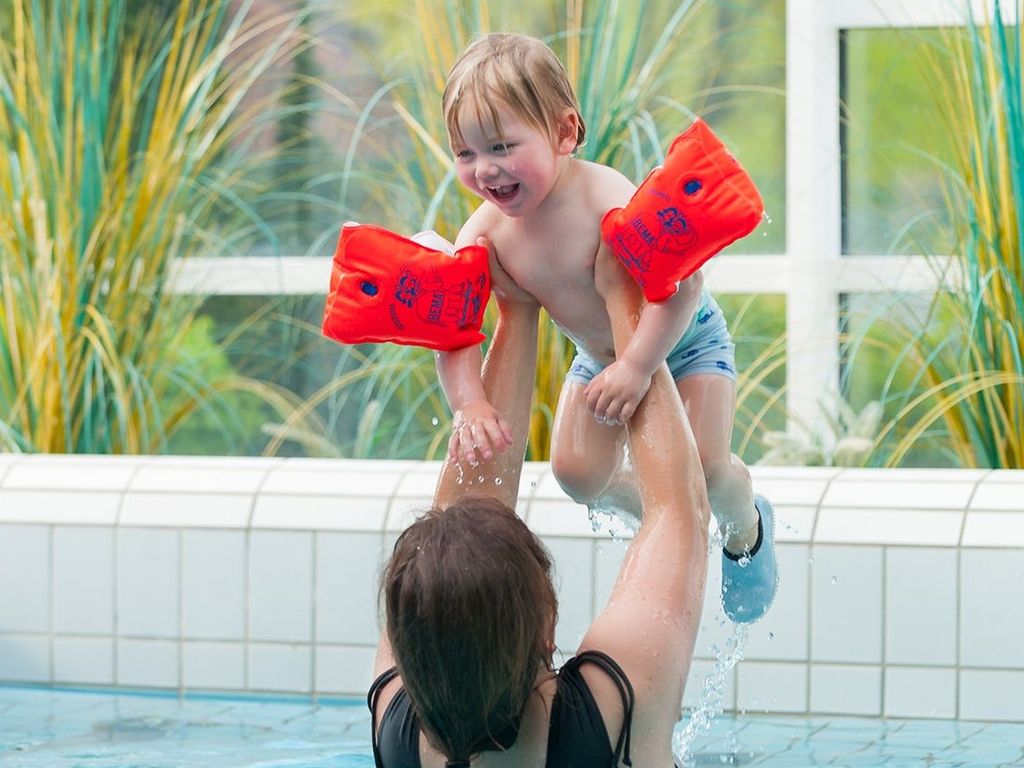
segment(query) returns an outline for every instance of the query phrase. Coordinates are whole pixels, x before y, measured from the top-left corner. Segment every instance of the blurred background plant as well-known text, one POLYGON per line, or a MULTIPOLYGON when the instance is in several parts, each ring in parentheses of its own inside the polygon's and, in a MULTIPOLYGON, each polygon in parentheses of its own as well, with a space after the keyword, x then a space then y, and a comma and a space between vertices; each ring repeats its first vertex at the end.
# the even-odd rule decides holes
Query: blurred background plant
MULTIPOLYGON (((253 86, 273 65, 296 55, 305 43, 298 33, 301 14, 249 18, 250 1, 231 6, 227 0, 181 0, 168 6, 157 3, 129 15, 125 0, 14 0, 0 34, 0 285, 3 305, 0 336, 0 446, 3 450, 86 453, 166 451, 178 432, 204 422, 209 448, 229 447, 253 431, 245 416, 248 400, 281 414, 293 412, 298 398, 287 389, 235 373, 212 338, 209 322, 198 320, 199 299, 170 292, 175 261, 197 254, 230 254, 246 248, 265 228, 258 213, 244 199, 259 184, 253 172, 265 159, 256 143, 267 100, 254 97, 253 86)), ((311 416, 301 424, 312 435, 321 430, 311 416)))
POLYGON ((967 6, 967 25, 921 36, 917 33, 903 33, 926 43, 921 61, 945 139, 939 153, 927 159, 940 166, 946 181, 940 215, 953 259, 933 258, 941 288, 931 297, 889 296, 859 318, 859 330, 851 334, 846 360, 848 370, 864 368, 875 373, 872 384, 864 377, 850 390, 853 403, 878 397, 886 413, 876 435, 868 464, 898 467, 909 462, 972 467, 1024 467, 1024 250, 1021 239, 1024 222, 1024 85, 1021 68, 1023 2, 995 5, 995 14, 978 18, 967 6))

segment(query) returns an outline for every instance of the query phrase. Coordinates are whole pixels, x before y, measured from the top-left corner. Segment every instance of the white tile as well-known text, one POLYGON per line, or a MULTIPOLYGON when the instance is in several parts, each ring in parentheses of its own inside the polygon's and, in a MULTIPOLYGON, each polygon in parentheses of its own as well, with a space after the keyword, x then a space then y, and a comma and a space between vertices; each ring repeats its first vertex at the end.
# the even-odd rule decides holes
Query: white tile
POLYGON ((135 461, 97 461, 95 457, 60 457, 40 455, 11 468, 4 482, 4 488, 11 489, 57 491, 63 490, 80 491, 112 491, 118 493, 124 490, 141 462, 135 461))
POLYGON ((53 628, 55 632, 71 634, 89 634, 112 635, 114 630, 114 534, 111 528, 58 527, 53 532, 53 628))
POLYGON ((50 668, 50 642, 46 636, 0 634, 0 681, 10 682, 51 683, 50 668))
POLYGON ((887 666, 885 673, 885 706, 884 713, 885 717, 940 718, 955 718, 957 714, 957 673, 955 669, 947 668, 905 667, 887 666))
POLYGON ((390 498, 395 492, 403 472, 369 472, 359 468, 350 466, 348 462, 339 461, 331 471, 312 471, 287 463, 273 469, 260 489, 260 493, 289 496, 361 497, 390 498))
POLYGON ((956 546, 959 540, 964 512, 910 510, 903 508, 878 509, 823 507, 818 514, 818 520, 814 535, 815 543, 884 544, 894 544, 932 546, 956 546))
POLYGON ((249 656, 249 689, 260 691, 306 693, 311 692, 312 662, 312 654, 310 646, 302 645, 251 644, 248 648, 249 656))
POLYGON ((186 689, 231 690, 240 690, 245 688, 245 647, 240 643, 231 643, 187 641, 183 645, 183 684, 186 689))
POLYGON ((119 493, 87 491, 0 490, 0 523, 43 523, 81 525, 114 525, 123 496, 119 493))
POLYGON ((251 534, 249 571, 250 609, 250 639, 264 641, 309 642, 312 638, 313 570, 313 535, 309 533, 256 531, 251 534))
POLYGON ((128 686, 175 688, 179 686, 179 646, 177 642, 164 640, 141 640, 120 638, 117 642, 116 651, 117 685, 128 686))
POLYGON ((383 531, 390 500, 385 497, 293 496, 260 494, 256 500, 252 523, 252 528, 275 529, 339 530, 352 531, 383 531))
POLYGON ((1024 668, 1024 589, 1024 550, 964 549, 961 554, 961 664, 965 666, 1024 668))
MULTIPOLYGON (((766 615, 759 621, 750 626, 745 654, 745 658, 753 660, 795 661, 806 661, 808 657, 809 583, 809 547, 803 544, 780 544, 776 548, 780 580, 776 598, 766 615)), ((710 566, 720 570, 720 559, 715 559, 710 566)))
POLYGON ((882 549, 873 547, 847 547, 828 545, 815 545, 812 549, 813 565, 811 573, 811 658, 817 662, 856 662, 876 664, 882 662, 882 549))
POLYGON ((118 635, 176 638, 180 633, 179 620, 179 531, 121 528, 118 532, 117 559, 118 563, 117 580, 118 635))
POLYGON ((245 528, 248 524, 255 500, 253 495, 223 493, 219 494, 184 493, 176 492, 144 492, 130 491, 125 495, 120 524, 134 526, 181 527, 245 528))
POLYGON ((1024 696, 1020 695, 1024 687, 1024 672, 1005 670, 960 670, 960 701, 959 718, 967 720, 1024 722, 1024 696))
POLYGON ((554 578, 558 603, 558 624, 556 630, 556 644, 562 651, 574 653, 592 620, 594 556, 592 542, 588 540, 545 538, 544 543, 549 550, 554 564, 554 578))
POLYGON ((316 640, 321 643, 356 644, 374 645, 379 637, 377 617, 377 581, 384 557, 382 536, 377 534, 345 533, 320 533, 317 538, 316 595, 316 640))
POLYGON ((812 481, 827 481, 849 471, 841 468, 827 467, 811 467, 755 465, 749 467, 755 489, 759 489, 766 481, 778 479, 792 479, 812 481))
POLYGON ((50 529, 42 526, 0 525, 0 632, 19 633, 45 633, 49 631, 50 579, 50 529))
MULTIPOLYGON (((426 497, 433 498, 436 490, 441 469, 440 464, 434 472, 433 468, 427 471, 413 471, 405 474, 395 486, 392 493, 397 497, 402 498, 419 498, 426 497)), ((472 468, 464 468, 464 477, 468 479, 474 471, 472 468)))
POLYGON ((1007 511, 1024 512, 1024 479, 1016 482, 990 482, 984 481, 980 483, 970 505, 970 510, 1007 511))
POLYGON ((817 507, 803 507, 790 504, 780 504, 775 506, 777 527, 775 533, 775 537, 777 541, 806 543, 812 540, 817 512, 817 507))
POLYGON ((246 535, 240 531, 216 530, 184 530, 182 534, 182 632, 185 637, 197 639, 242 640, 245 636, 246 535))
POLYGON ((595 589, 594 606, 595 616, 606 607, 626 553, 626 541, 598 540, 593 543, 594 549, 595 575, 595 589))
POLYGON ((886 551, 885 656, 888 664, 950 664, 956 664, 958 600, 957 553, 956 549, 891 548, 886 551))
POLYGON ((255 461, 249 460, 241 464, 216 459, 179 457, 180 461, 172 462, 161 457, 140 469, 132 480, 130 487, 131 492, 156 492, 208 494, 228 494, 251 495, 256 493, 273 465, 270 460, 255 461))
POLYGON ((999 469, 984 472, 984 482, 989 483, 1024 483, 1024 469, 999 469))
POLYGON ((587 507, 567 499, 559 501, 534 499, 530 504, 527 520, 531 529, 540 536, 554 536, 599 539, 607 538, 608 534, 599 531, 595 532, 588 515, 587 507))
POLYGON ((735 668, 728 668, 713 661, 694 659, 691 664, 683 696, 683 707, 691 711, 697 707, 716 709, 716 705, 726 710, 734 709, 736 702, 736 681, 735 668))
POLYGON ((776 508, 791 505, 801 507, 817 507, 820 503, 828 486, 828 480, 799 477, 778 477, 758 479, 755 485, 755 491, 767 497, 776 508))
POLYGON ((737 709, 751 713, 801 713, 807 711, 807 665, 797 664, 743 661, 737 667, 737 709))
POLYGON ((56 636, 53 643, 54 667, 54 683, 63 684, 112 685, 114 681, 114 638, 93 638, 56 636))
POLYGON ((964 510, 974 492, 975 482, 949 481, 949 470, 938 470, 934 476, 918 473, 914 476, 898 475, 889 470, 879 476, 862 477, 854 473, 845 473, 831 483, 822 502, 823 506, 864 508, 869 507, 884 509, 964 510))
POLYGON ((376 649, 372 647, 353 647, 319 646, 316 652, 316 689, 318 693, 360 697, 364 697, 372 680, 376 649))
POLYGON ((876 716, 881 713, 882 686, 882 671, 880 667, 868 666, 854 666, 820 665, 811 665, 810 680, 811 697, 810 710, 817 713, 876 716))
POLYGON ((967 513, 961 543, 962 547, 981 547, 1020 548, 1024 547, 1024 512, 991 512, 973 511, 967 513))
POLYGON ((841 479, 845 482, 852 481, 869 485, 881 482, 904 484, 925 484, 954 482, 975 484, 979 481, 991 475, 991 471, 983 469, 962 469, 952 470, 945 468, 901 468, 897 469, 881 468, 846 468, 841 471, 841 479))

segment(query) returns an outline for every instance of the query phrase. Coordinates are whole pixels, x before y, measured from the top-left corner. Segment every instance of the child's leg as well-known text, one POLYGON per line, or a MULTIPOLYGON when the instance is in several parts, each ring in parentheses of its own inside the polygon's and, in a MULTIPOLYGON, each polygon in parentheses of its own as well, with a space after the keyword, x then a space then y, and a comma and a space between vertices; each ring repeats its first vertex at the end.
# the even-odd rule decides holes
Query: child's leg
POLYGON ((715 374, 694 374, 681 379, 676 383, 695 436, 707 483, 708 495, 714 515, 724 536, 724 546, 730 553, 739 554, 751 549, 757 541, 758 521, 749 471, 740 458, 731 452, 731 440, 735 409, 735 383, 731 378, 715 374))
MULTIPOLYGON (((561 391, 554 421, 551 451, 551 467, 556 479, 565 492, 578 503, 592 506, 604 498, 621 474, 626 436, 624 427, 601 424, 587 408, 583 384, 567 380, 561 391)), ((639 509, 626 509, 630 514, 639 515, 639 509)))

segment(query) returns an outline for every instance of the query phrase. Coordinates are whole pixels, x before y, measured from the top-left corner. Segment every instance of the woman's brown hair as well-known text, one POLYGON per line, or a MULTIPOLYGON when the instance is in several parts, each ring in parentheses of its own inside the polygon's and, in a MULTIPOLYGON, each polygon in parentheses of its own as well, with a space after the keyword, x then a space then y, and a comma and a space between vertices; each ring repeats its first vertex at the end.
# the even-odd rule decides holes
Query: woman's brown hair
POLYGON ((452 762, 465 762, 481 751, 502 747, 498 738, 517 726, 540 671, 551 668, 552 638, 557 606, 551 579, 551 559, 546 549, 512 509, 491 498, 464 499, 444 510, 431 509, 401 534, 382 576, 381 587, 387 630, 400 676, 429 742, 452 762))

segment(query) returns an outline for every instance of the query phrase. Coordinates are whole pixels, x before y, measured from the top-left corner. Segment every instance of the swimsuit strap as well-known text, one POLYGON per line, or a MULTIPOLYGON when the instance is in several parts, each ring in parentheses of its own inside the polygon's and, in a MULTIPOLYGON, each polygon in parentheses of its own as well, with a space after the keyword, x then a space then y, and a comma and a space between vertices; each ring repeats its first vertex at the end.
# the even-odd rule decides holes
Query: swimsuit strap
POLYGON ((377 766, 381 764, 379 748, 376 718, 376 707, 381 692, 384 687, 398 676, 397 667, 392 667, 384 672, 373 681, 368 691, 367 700, 367 704, 371 714, 371 739, 373 752, 377 766))
POLYGON ((631 731, 632 718, 635 700, 634 690, 626 674, 619 664, 609 656, 601 651, 589 650, 579 654, 574 658, 578 665, 588 661, 602 668, 609 677, 616 685, 622 699, 625 714, 623 724, 615 750, 616 765, 620 757, 624 766, 632 766, 630 755, 631 731))

